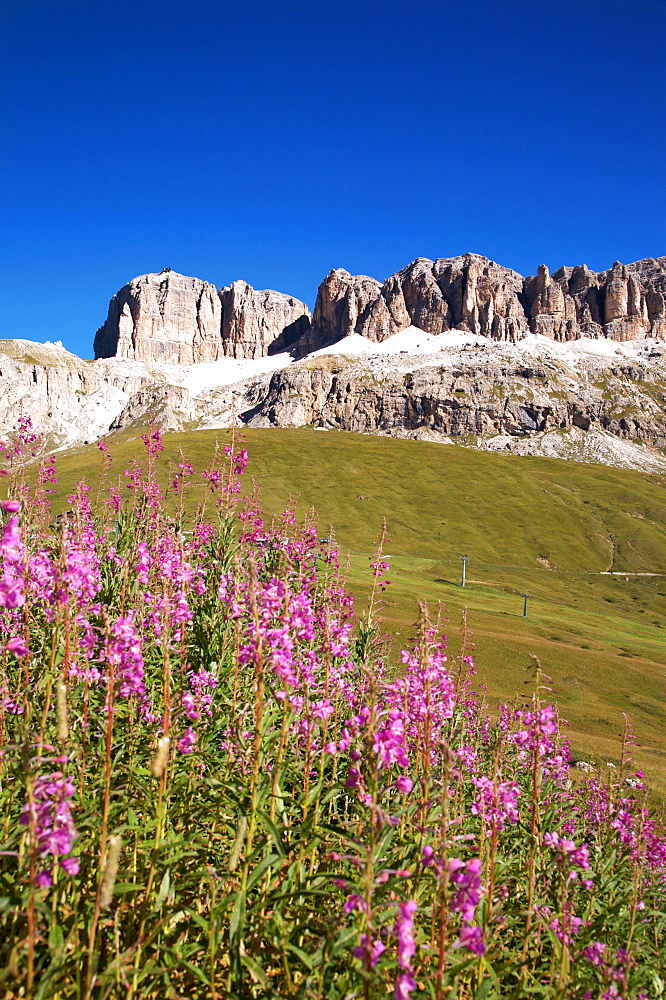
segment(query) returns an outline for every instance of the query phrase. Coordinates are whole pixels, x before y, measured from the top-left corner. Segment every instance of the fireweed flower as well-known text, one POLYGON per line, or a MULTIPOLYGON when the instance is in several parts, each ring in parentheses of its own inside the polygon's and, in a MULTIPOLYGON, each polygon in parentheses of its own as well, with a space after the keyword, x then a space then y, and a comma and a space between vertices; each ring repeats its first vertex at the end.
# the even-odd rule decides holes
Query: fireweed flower
POLYGON ((561 859, 565 860, 570 867, 589 869, 590 865, 589 860, 589 850, 586 843, 577 848, 574 842, 562 837, 556 832, 546 832, 543 839, 545 845, 558 853, 561 859))
POLYGON ((217 678, 209 671, 202 670, 200 671, 190 671, 188 675, 190 684, 190 690, 184 692, 182 698, 183 707, 188 718, 195 722, 203 715, 212 716, 212 702, 213 698, 212 691, 217 685, 217 678))
MULTIPOLYGON (((382 703, 396 714, 392 718, 389 711, 391 723, 385 726, 387 745, 386 749, 390 756, 403 767, 409 766, 408 748, 418 747, 425 731, 429 733, 429 745, 427 749, 433 761, 439 756, 439 748, 444 745, 449 720, 453 715, 455 700, 455 687, 445 666, 446 657, 444 640, 435 638, 431 631, 428 640, 428 650, 425 657, 412 651, 402 650, 402 660, 405 665, 404 674, 386 685, 382 693, 382 703), (400 738, 400 726, 404 735, 400 738)), ((384 756, 383 748, 379 747, 379 753, 384 756)))
POLYGON ((188 754, 192 752, 197 741, 197 733, 192 727, 188 727, 183 737, 178 742, 177 747, 179 752, 183 754, 188 754))
MULTIPOLYGON (((283 707, 264 719, 274 735, 283 719, 285 763, 293 752, 312 782, 347 784, 344 817, 363 857, 336 856, 346 865, 365 873, 367 850, 362 831, 367 823, 394 824, 385 811, 393 802, 408 806, 372 871, 364 899, 361 875, 331 880, 350 919, 360 924, 349 975, 385 965, 395 945, 395 997, 408 999, 415 990, 415 901, 399 902, 403 859, 422 846, 418 896, 428 911, 446 877, 452 947, 483 956, 486 947, 478 918, 483 891, 479 858, 447 859, 436 855, 435 794, 449 781, 449 823, 461 825, 449 843, 487 840, 488 827, 500 831, 517 821, 522 766, 537 763, 542 775, 559 777, 568 755, 559 741, 556 710, 542 705, 517 714, 505 706, 497 725, 488 721, 468 682, 473 663, 463 656, 464 675, 449 676, 444 639, 431 629, 403 653, 404 675, 394 679, 380 664, 373 679, 354 664, 352 605, 335 573, 335 559, 325 564, 315 536, 287 511, 280 526, 265 524, 257 503, 244 501, 240 516, 240 558, 220 558, 226 533, 204 523, 183 534, 165 517, 152 533, 147 508, 155 513, 161 503, 158 493, 138 475, 132 477, 137 495, 130 496, 144 541, 126 549, 128 534, 89 532, 85 493, 80 493, 74 515, 63 519, 60 548, 38 527, 28 546, 28 570, 23 552, 17 562, 30 612, 68 626, 72 661, 69 666, 71 711, 97 740, 103 709, 101 696, 73 679, 104 686, 107 664, 114 664, 117 694, 135 701, 129 717, 147 722, 146 675, 151 664, 156 700, 162 698, 157 658, 142 653, 161 630, 165 653, 182 669, 169 694, 175 749, 199 765, 198 740, 216 741, 242 784, 253 774, 255 723, 252 665, 261 667, 267 704, 277 698, 283 707), (214 618, 226 632, 219 668, 206 668, 217 642, 197 654, 199 638, 214 618), (230 666, 234 672, 234 714, 224 719, 230 666), (417 780, 427 804, 427 819, 417 802, 404 803, 417 780), (97 604, 97 558, 102 560, 106 609, 97 604), (122 581, 124 599, 137 602, 134 615, 113 602, 122 581), (366 916, 370 891, 374 894, 371 913, 382 913, 381 930, 366 916), (219 678, 221 716, 213 718, 219 678), (123 574, 115 574, 119 551, 122 555, 123 574), (60 602, 68 601, 68 614, 60 615, 60 602), (493 769, 501 758, 502 772, 493 778, 493 769)), ((577 996, 591 980, 604 980, 595 997, 612 982, 622 995, 639 998, 627 965, 616 952, 616 931, 608 925, 609 945, 590 945, 573 907, 593 904, 584 888, 595 884, 583 877, 611 837, 620 865, 635 866, 644 882, 636 887, 647 908, 636 919, 636 938, 655 905, 650 885, 666 876, 666 846, 658 817, 653 820, 626 784, 625 769, 611 781, 539 782, 541 816, 557 816, 557 830, 542 834, 547 870, 536 882, 534 909, 540 925, 539 961, 560 942, 581 941, 578 965, 583 979, 571 986, 577 996), (559 900, 558 889, 571 894, 571 902, 559 900)), ((24 615, 18 607, 3 609, 0 643, 12 656, 1 656, 0 703, 5 729, 17 721, 9 716, 22 710, 23 693, 13 695, 24 638, 24 615)), ((496 875, 510 884, 494 886, 492 920, 507 929, 507 942, 521 901, 513 876, 500 869, 496 875)), ((49 885, 55 869, 76 871, 78 861, 70 855, 46 854, 37 868, 38 884, 49 885)), ((279 775, 274 749, 263 741, 259 781, 279 775)), ((162 777, 171 745, 163 736, 151 770, 162 777)), ((500 846, 501 856, 511 858, 524 831, 515 827, 500 846)), ((29 643, 38 669, 44 646, 38 633, 29 643)), ((221 473, 221 490, 245 461, 221 473)), ((276 823, 286 818, 297 837, 298 821, 278 810, 276 823)), ((292 804, 281 784, 280 797, 288 814, 292 804)), ((5 521, 17 512, 5 508, 5 521)))
POLYGON ((72 847, 77 835, 71 812, 71 799, 74 793, 74 784, 58 770, 49 775, 41 775, 36 778, 32 796, 32 804, 27 801, 20 817, 21 824, 30 828, 30 832, 37 853, 44 866, 36 875, 35 883, 41 887, 49 887, 53 881, 52 867, 54 861, 58 861, 62 869, 70 876, 78 873, 79 867, 78 858, 71 856, 72 847))
POLYGON ((29 651, 23 640, 18 637, 14 637, 7 642, 5 649, 17 656, 23 656, 27 655, 29 651))
POLYGON ((399 904, 395 927, 395 931, 398 941, 397 952, 398 962, 401 968, 407 971, 412 971, 411 960, 417 950, 414 938, 414 923, 413 918, 418 906, 414 900, 409 900, 404 903, 399 904))
POLYGON ((476 907, 480 901, 482 890, 480 874, 481 868, 481 862, 479 858, 473 858, 465 862, 457 858, 451 858, 448 863, 450 884, 455 888, 450 904, 451 911, 460 914, 464 922, 469 923, 473 921, 476 907))
POLYGON ((519 792, 519 786, 517 781, 495 783, 485 775, 478 778, 472 778, 472 782, 478 793, 470 808, 471 814, 481 816, 485 821, 496 826, 498 831, 503 830, 506 822, 515 823, 519 821, 517 803, 519 792))
POLYGON ((164 450, 160 429, 156 429, 149 435, 142 435, 141 439, 144 443, 148 455, 152 457, 159 452, 164 450))
POLYGON ((560 743, 558 736, 558 721, 555 706, 547 705, 535 710, 515 710, 514 719, 523 728, 508 734, 508 740, 517 747, 519 760, 525 762, 535 753, 544 775, 565 780, 569 762, 569 749, 567 744, 560 743))
POLYGON ((383 556, 383 558, 375 560, 370 556, 370 568, 375 579, 377 587, 382 590, 392 582, 383 575, 391 569, 388 560, 392 557, 388 556, 383 556))
POLYGON ((224 448, 224 452, 226 456, 230 457, 232 464, 233 472, 239 476, 243 473, 248 461, 248 451, 244 448, 234 454, 231 445, 226 445, 224 448))
POLYGON ((365 933, 361 937, 361 943, 353 949, 354 956, 364 962, 364 964, 371 968, 376 966, 382 954, 386 951, 386 947, 379 937, 373 941, 369 934, 365 933))
POLYGON ((397 938, 397 954, 398 964, 401 970, 396 979, 395 988, 395 994, 396 1000, 408 1000, 410 994, 416 987, 416 982, 413 975, 414 970, 411 961, 416 951, 416 943, 414 937, 414 915, 418 908, 417 903, 411 899, 398 905, 398 913, 395 924, 394 932, 397 938))
POLYGON ((573 935, 579 931, 583 923, 582 919, 576 916, 573 912, 571 905, 567 903, 562 917, 555 917, 549 924, 550 928, 554 931, 558 939, 564 944, 570 946, 573 940, 573 935))
POLYGON ((16 608, 22 606, 25 602, 23 567, 25 549, 20 534, 18 517, 12 515, 3 528, 0 540, 0 555, 2 567, 2 572, 0 578, 0 607, 9 608, 16 608))
POLYGON ((480 956, 485 954, 486 946, 483 940, 481 927, 464 924, 460 930, 458 940, 453 947, 464 947, 475 954, 480 956))
POLYGON ((460 914, 462 922, 455 948, 464 947, 478 955, 484 955, 486 948, 480 928, 473 925, 476 908, 480 901, 483 891, 480 874, 481 870, 481 862, 479 858, 473 858, 465 862, 457 858, 453 858, 448 861, 449 883, 454 890, 449 905, 451 912, 460 914))
POLYGON ((39 548, 28 559, 27 583, 31 602, 42 604, 47 620, 53 621, 55 606, 62 605, 73 607, 75 611, 92 610, 91 606, 101 588, 102 581, 100 560, 97 550, 99 542, 93 523, 88 494, 89 488, 80 482, 75 493, 67 499, 76 506, 74 519, 68 519, 63 526, 61 554, 59 558, 48 548, 39 548))
POLYGON ((368 912, 369 907, 366 901, 359 894, 351 894, 347 899, 343 905, 343 909, 345 913, 350 914, 355 911, 368 912))
POLYGON ((409 760, 405 748, 405 729, 402 714, 398 709, 390 709, 387 718, 380 728, 375 731, 374 738, 373 751, 377 756, 377 762, 380 768, 388 767, 394 762, 405 768, 409 768, 409 760))
POLYGON ((110 625, 109 634, 104 646, 102 657, 107 664, 113 664, 119 685, 119 694, 123 697, 137 696, 140 700, 144 700, 146 693, 144 674, 144 663, 141 646, 141 640, 135 626, 133 612, 126 616, 120 617, 110 625))
POLYGON ((409 1000, 409 995, 416 989, 417 985, 416 981, 411 973, 400 973, 396 979, 394 996, 396 1000, 409 1000))
POLYGON ((590 963, 600 968, 604 965, 604 958, 606 951, 606 945, 600 942, 596 941, 593 944, 585 948, 584 951, 585 956, 590 963))

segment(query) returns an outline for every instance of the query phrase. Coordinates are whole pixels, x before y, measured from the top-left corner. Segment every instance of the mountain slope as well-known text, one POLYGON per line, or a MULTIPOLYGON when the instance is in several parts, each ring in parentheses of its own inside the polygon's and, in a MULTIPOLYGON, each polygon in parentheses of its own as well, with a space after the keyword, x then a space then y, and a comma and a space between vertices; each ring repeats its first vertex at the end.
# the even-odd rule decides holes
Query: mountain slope
MULTIPOLYGON (((343 566, 347 558, 359 613, 367 600, 370 556, 386 515, 390 537, 391 571, 383 615, 394 640, 394 658, 418 613, 418 600, 428 600, 433 614, 442 600, 456 649, 463 606, 469 608, 468 623, 474 633, 479 671, 493 698, 511 699, 522 690, 531 653, 539 655, 579 751, 605 760, 615 760, 623 710, 630 714, 638 732, 639 758, 666 790, 666 720, 664 674, 666 667, 666 477, 568 462, 490 454, 429 443, 302 429, 245 430, 249 473, 258 484, 268 515, 279 515, 292 498, 299 518, 316 509, 322 538, 335 531, 343 566), (466 589, 460 588, 462 554, 469 556, 466 589), (529 594, 527 618, 523 618, 524 592, 529 594)), ((159 475, 165 483, 169 461, 180 462, 180 448, 198 470, 209 466, 217 440, 226 443, 228 432, 199 430, 164 435, 165 450, 156 457, 159 475)), ((57 458, 59 503, 65 503, 79 478, 94 484, 101 464, 98 448, 84 448, 57 458)), ((123 432, 109 442, 114 460, 108 476, 127 493, 122 472, 135 456, 144 462, 141 440, 123 432)), ((183 498, 190 511, 204 499, 206 482, 199 476, 183 498)))

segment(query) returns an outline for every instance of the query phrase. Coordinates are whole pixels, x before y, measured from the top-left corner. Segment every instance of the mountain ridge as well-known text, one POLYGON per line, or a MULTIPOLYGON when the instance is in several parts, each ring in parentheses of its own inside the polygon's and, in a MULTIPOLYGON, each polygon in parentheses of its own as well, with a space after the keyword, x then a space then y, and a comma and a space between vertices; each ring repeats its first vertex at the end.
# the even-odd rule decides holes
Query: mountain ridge
POLYGON ((452 258, 418 258, 383 282, 339 268, 330 271, 321 284, 313 312, 295 297, 238 281, 222 288, 169 270, 136 277, 112 298, 106 323, 96 332, 94 361, 82 361, 58 344, 0 341, 0 425, 10 433, 25 412, 53 447, 67 447, 156 419, 167 429, 228 426, 234 419, 253 427, 312 426, 465 444, 487 449, 560 456, 655 471, 666 470, 666 431, 666 258, 651 258, 593 273, 583 266, 561 268, 551 276, 546 267, 526 278, 479 255, 468 254, 452 258))
POLYGON ((343 268, 332 269, 320 284, 312 315, 304 302, 282 292, 255 289, 243 280, 221 288, 168 269, 134 278, 112 297, 106 322, 95 334, 95 356, 179 363, 198 363, 226 356, 255 358, 290 349, 300 356, 356 333, 378 343, 411 325, 435 334, 455 328, 495 340, 517 341, 533 332, 561 342, 588 336, 622 341, 644 337, 666 338, 666 258, 645 258, 627 265, 616 261, 607 271, 595 272, 583 265, 560 268, 552 274, 541 264, 536 275, 526 277, 479 254, 471 253, 433 260, 420 256, 382 283, 366 275, 352 275, 343 268))

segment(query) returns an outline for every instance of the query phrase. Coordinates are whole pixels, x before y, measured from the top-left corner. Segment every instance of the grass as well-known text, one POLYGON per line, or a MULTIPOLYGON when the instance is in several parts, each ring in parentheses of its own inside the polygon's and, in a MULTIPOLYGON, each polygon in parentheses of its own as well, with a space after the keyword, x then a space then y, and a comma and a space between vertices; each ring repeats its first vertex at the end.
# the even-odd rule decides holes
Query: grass
MULTIPOLYGON (((615 760, 623 712, 630 713, 640 746, 635 755, 657 789, 666 794, 666 709, 664 705, 666 656, 666 576, 608 576, 601 573, 666 573, 666 482, 663 476, 555 460, 481 453, 457 447, 336 432, 321 433, 307 428, 244 431, 250 456, 248 471, 259 485, 266 510, 278 514, 293 496, 298 516, 315 507, 323 535, 333 526, 344 562, 348 552, 350 585, 361 611, 369 587, 368 560, 385 516, 391 539, 392 571, 384 612, 386 627, 395 637, 394 654, 418 613, 418 600, 442 603, 456 633, 464 607, 476 642, 478 666, 491 700, 511 699, 522 690, 531 653, 539 656, 563 715, 568 720, 574 753, 599 760, 615 760), (469 555, 467 588, 460 588, 461 554, 469 555), (529 593, 528 618, 523 618, 523 593, 529 593)), ((201 469, 213 453, 215 439, 227 441, 226 431, 195 431, 164 435, 165 451, 157 459, 164 472, 170 459, 177 462, 179 447, 201 469)), ((58 456, 60 504, 80 478, 96 482, 101 454, 92 446, 58 456)), ((126 435, 111 439, 115 476, 144 448, 139 438, 126 435)), ((188 497, 191 504, 203 493, 195 488, 188 497)))

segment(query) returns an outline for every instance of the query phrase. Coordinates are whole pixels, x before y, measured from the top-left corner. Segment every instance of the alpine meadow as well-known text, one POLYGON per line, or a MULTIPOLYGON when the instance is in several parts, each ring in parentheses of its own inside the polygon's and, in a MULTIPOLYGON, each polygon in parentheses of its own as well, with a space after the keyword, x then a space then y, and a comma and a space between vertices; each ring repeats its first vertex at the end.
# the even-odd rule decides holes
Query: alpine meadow
POLYGON ((665 540, 659 521, 661 484, 642 474, 533 459, 488 456, 457 448, 305 431, 174 435, 148 427, 143 436, 29 464, 39 445, 26 419, 5 452, 8 489, 2 538, 2 841, 0 854, 3 992, 8 998, 353 997, 650 997, 662 990, 666 840, 661 803, 663 730, 654 723, 660 675, 654 585, 649 558, 665 540), (602 537, 586 551, 572 528, 594 478, 606 482, 605 502, 587 513, 602 537), (340 531, 352 556, 308 506, 335 483, 340 531), (527 537, 520 549, 510 533, 498 534, 502 489, 516 499, 527 537), (614 671, 620 692, 604 701, 598 670, 614 671), (453 556, 463 547, 471 562, 464 592, 453 556), (609 538, 626 581, 606 575, 609 538), (573 729, 564 722, 575 680, 578 706, 573 729), (523 620, 518 595, 527 585, 535 602, 523 620), (603 602, 612 602, 613 629, 602 635, 603 602), (401 463, 401 491, 390 491, 391 463, 401 463), (499 537, 515 563, 502 563, 491 539, 499 537), (389 512, 383 532, 376 510, 389 512), (438 458, 439 480, 427 467, 438 458))

